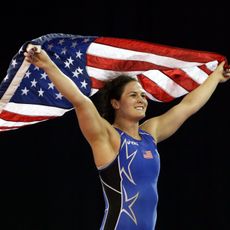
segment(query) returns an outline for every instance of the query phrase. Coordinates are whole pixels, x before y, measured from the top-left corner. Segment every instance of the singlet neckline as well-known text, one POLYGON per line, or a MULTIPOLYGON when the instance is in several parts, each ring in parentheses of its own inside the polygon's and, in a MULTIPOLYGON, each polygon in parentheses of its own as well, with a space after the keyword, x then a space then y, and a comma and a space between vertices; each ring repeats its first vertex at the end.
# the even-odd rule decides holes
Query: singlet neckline
POLYGON ((133 140, 137 142, 139 142, 143 141, 143 136, 141 132, 146 132, 142 130, 143 129, 138 128, 138 132, 141 138, 142 139, 137 139, 133 137, 126 132, 116 127, 114 127, 115 129, 119 131, 119 133, 123 133, 127 136, 133 140))

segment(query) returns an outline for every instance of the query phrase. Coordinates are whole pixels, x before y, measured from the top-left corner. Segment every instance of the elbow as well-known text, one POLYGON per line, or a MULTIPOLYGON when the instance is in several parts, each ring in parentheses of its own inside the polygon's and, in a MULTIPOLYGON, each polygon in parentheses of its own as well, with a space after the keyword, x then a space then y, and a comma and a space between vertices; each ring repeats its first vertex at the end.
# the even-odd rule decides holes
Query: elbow
POLYGON ((73 104, 74 108, 79 109, 84 108, 86 108, 90 105, 88 104, 93 104, 93 102, 87 97, 83 95, 84 96, 79 97, 81 98, 77 97, 71 98, 74 99, 70 102, 73 104))

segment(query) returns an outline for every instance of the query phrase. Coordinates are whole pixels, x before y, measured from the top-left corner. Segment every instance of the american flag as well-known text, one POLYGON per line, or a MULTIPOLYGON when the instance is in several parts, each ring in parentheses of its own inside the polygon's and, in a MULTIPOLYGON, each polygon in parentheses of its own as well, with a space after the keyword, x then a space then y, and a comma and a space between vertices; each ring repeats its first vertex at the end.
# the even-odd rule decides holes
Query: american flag
POLYGON ((149 150, 145 151, 145 153, 143 155, 144 158, 147 159, 152 159, 153 157, 153 155, 151 151, 149 150))
POLYGON ((25 61, 23 53, 29 43, 40 45, 63 72, 76 83, 81 91, 89 97, 96 93, 103 85, 105 81, 122 74, 137 77, 145 90, 149 99, 159 102, 169 102, 188 93, 204 82, 208 76, 217 66, 221 61, 226 60, 226 57, 218 53, 181 48, 164 45, 132 39, 94 36, 86 36, 57 33, 51 33, 34 39, 24 43, 17 53, 12 59, 5 77, 0 86, 0 131, 7 131, 55 118, 60 116, 73 109, 73 105, 62 96, 57 90, 44 71, 25 61))

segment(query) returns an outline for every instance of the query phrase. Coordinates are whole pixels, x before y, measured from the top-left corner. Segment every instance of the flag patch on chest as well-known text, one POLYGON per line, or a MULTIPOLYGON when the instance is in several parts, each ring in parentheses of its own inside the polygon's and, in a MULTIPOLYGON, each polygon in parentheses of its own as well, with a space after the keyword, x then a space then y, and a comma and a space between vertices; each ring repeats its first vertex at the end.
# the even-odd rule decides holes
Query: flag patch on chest
POLYGON ((149 150, 148 150, 143 153, 143 157, 146 159, 152 159, 153 157, 153 155, 151 151, 149 150))

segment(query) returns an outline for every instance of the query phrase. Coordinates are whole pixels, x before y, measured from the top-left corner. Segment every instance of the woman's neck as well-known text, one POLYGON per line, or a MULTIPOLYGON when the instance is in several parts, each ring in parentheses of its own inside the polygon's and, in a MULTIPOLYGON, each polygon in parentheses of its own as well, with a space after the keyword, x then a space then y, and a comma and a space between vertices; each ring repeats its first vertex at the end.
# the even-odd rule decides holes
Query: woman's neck
POLYGON ((114 127, 119 129, 123 131, 132 137, 136 139, 141 139, 140 135, 139 134, 139 124, 138 122, 134 123, 135 122, 130 122, 124 121, 126 122, 119 121, 115 121, 113 125, 114 127))

